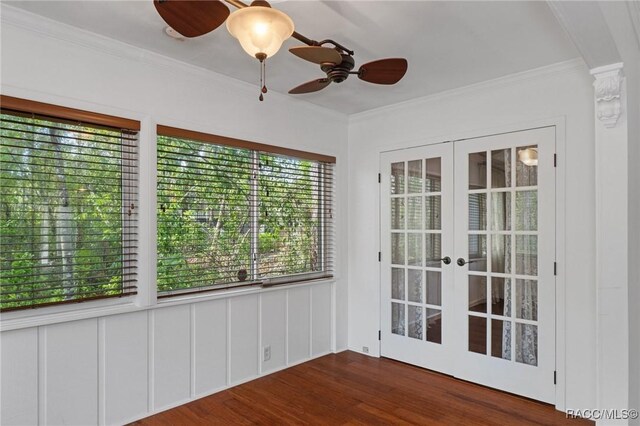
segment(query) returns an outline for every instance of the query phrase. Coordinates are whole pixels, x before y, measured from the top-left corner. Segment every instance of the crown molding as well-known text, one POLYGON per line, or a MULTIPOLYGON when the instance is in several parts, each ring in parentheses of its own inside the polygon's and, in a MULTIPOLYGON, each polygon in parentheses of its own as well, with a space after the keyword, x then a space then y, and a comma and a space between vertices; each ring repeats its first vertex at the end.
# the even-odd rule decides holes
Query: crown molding
MULTIPOLYGON (((183 62, 158 53, 154 52, 45 17, 15 7, 0 3, 0 21, 3 26, 8 25, 48 38, 56 40, 123 59, 161 68, 176 75, 188 75, 208 83, 215 83, 226 86, 232 86, 234 89, 253 96, 257 90, 255 85, 194 65, 183 62)), ((329 115, 338 120, 348 121, 348 115, 309 102, 302 99, 297 99, 270 89, 270 97, 298 108, 302 107, 329 115)))
POLYGON ((417 107, 439 100, 452 97, 479 93, 497 88, 501 88, 512 86, 521 85, 533 80, 547 78, 554 75, 577 72, 588 72, 588 68, 582 58, 575 58, 570 60, 509 75, 441 92, 412 99, 394 104, 377 108, 354 114, 349 116, 350 123, 368 119, 379 115, 406 108, 417 107))

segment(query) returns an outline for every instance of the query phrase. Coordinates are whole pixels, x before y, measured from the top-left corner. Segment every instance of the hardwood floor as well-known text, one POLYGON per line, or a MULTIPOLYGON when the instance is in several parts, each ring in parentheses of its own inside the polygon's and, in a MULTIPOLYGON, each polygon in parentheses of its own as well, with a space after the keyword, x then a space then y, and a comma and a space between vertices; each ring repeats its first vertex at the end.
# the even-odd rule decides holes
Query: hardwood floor
POLYGON ((593 424, 589 421, 578 419, 566 419, 564 413, 557 411, 551 406, 455 379, 450 377, 391 360, 372 358, 352 352, 344 352, 326 356, 235 387, 136 422, 133 425, 182 425, 254 424, 367 425, 411 424, 432 425, 570 425, 593 424))

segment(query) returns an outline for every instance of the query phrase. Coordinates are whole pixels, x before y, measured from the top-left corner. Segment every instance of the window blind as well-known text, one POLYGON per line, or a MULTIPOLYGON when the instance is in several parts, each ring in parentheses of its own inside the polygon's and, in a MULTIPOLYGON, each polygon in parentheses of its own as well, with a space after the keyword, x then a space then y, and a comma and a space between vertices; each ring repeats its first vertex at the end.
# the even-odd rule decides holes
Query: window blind
POLYGON ((161 297, 181 293, 248 285, 281 283, 331 276, 333 269, 333 222, 332 218, 333 168, 332 163, 247 148, 248 141, 236 145, 226 138, 217 139, 220 143, 192 139, 193 131, 180 138, 174 128, 167 137, 159 126, 158 151, 158 290, 161 297))
POLYGON ((298 274, 326 273, 333 270, 333 217, 332 204, 333 182, 333 164, 299 159, 275 154, 259 153, 258 184, 259 227, 258 232, 258 279, 292 278, 298 274))
MULTIPOLYGON (((137 129, 124 129, 107 125, 78 122, 72 114, 61 118, 4 108, 11 103, 3 98, 0 124, 1 134, 0 171, 0 309, 6 311, 135 294, 137 277, 137 129)), ((21 101, 20 106, 29 106, 29 101, 21 101)), ((81 116, 91 117, 90 112, 81 116)), ((33 103, 38 107, 46 104, 33 103)))

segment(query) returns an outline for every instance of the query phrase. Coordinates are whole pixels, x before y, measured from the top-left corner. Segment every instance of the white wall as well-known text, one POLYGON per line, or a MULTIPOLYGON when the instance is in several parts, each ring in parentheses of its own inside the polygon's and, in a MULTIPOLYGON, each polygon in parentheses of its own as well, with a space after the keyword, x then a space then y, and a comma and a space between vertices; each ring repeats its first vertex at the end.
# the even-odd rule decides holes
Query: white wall
POLYGON ((257 102, 256 87, 26 13, 2 5, 2 42, 1 87, 2 94, 141 120, 140 213, 141 234, 139 283, 141 292, 135 305, 129 304, 98 315, 85 312, 74 316, 58 313, 43 321, 28 318, 12 323, 11 314, 2 315, 3 331, 0 337, 1 353, 0 424, 113 424, 133 420, 154 412, 317 356, 347 348, 346 215, 347 117, 277 93, 269 93, 264 102, 257 102), (279 289, 230 291, 227 297, 181 301, 157 306, 151 291, 155 277, 155 123, 336 156, 336 281, 279 289), (262 362, 261 347, 271 345, 271 361, 262 362))
POLYGON ((565 306, 558 306, 558 323, 565 335, 564 346, 566 362, 557 366, 560 377, 558 404, 560 408, 591 408, 595 406, 595 292, 594 269, 595 246, 594 221, 595 200, 594 187, 594 116, 592 79, 582 62, 570 62, 501 79, 402 104, 352 116, 349 128, 349 314, 349 348, 358 352, 366 345, 372 355, 379 355, 378 329, 380 302, 377 253, 379 249, 378 188, 376 181, 379 168, 379 151, 420 145, 430 142, 451 140, 461 136, 483 135, 500 128, 516 126, 524 128, 539 120, 554 118, 565 122, 566 152, 558 151, 560 168, 557 173, 566 175, 564 191, 566 206, 565 232, 557 237, 565 242, 564 261, 559 264, 559 271, 566 287, 565 306))

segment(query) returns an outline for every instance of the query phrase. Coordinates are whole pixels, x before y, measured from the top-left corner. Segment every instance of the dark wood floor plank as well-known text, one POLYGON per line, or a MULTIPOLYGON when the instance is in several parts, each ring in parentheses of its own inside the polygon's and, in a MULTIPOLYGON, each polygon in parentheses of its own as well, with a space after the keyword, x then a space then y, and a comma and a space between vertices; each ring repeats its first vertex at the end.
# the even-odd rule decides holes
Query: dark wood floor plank
POLYGON ((475 426, 514 425, 569 425, 594 424, 588 421, 568 418, 552 406, 459 380, 451 377, 391 360, 374 358, 347 351, 326 356, 235 387, 133 423, 140 426, 153 425, 173 426, 198 425, 408 425, 471 425, 475 426))
MULTIPOLYGON (((365 401, 370 404, 380 407, 388 411, 393 411, 397 406, 397 402, 386 398, 393 389, 382 392, 377 391, 375 386, 367 386, 366 382, 364 385, 359 381, 353 381, 351 377, 352 370, 340 371, 336 372, 338 377, 333 377, 321 369, 307 371, 306 375, 313 378, 319 389, 328 388, 333 390, 332 394, 342 396, 342 398, 355 397, 357 398, 353 405, 365 401)), ((429 403, 426 404, 418 398, 411 397, 409 398, 404 398, 404 406, 410 408, 417 413, 422 413, 425 418, 429 418, 432 423, 445 416, 446 405, 429 409, 429 403), (438 412, 439 407, 443 412, 438 412)), ((371 376, 371 380, 375 380, 374 376, 371 376)))

